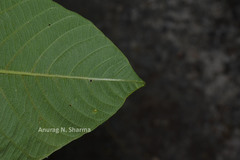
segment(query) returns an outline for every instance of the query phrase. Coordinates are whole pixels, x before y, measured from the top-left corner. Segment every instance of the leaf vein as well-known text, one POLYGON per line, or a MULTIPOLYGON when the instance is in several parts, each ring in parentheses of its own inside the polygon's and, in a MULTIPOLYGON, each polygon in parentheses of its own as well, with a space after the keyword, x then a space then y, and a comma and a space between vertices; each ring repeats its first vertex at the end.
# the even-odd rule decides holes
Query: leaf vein
POLYGON ((76 29, 80 28, 84 26, 91 25, 89 24, 85 24, 83 25, 78 26, 74 28, 73 28, 66 32, 61 35, 56 39, 42 52, 39 57, 35 62, 31 70, 31 72, 33 72, 36 66, 41 59, 44 54, 45 53, 46 53, 48 49, 52 46, 61 38, 70 32, 76 29))
POLYGON ((84 80, 88 80, 105 81, 120 82, 137 83, 141 83, 145 84, 144 83, 143 81, 136 80, 120 79, 104 78, 87 77, 79 76, 62 75, 55 74, 51 74, 37 73, 25 72, 9 70, 1 70, 0 68, 0 74, 17 75, 22 76, 20 75, 24 76, 39 77, 53 78, 66 79, 73 79, 84 80))
MULTIPOLYGON (((13 56, 10 60, 5 67, 5 69, 8 69, 11 64, 15 59, 22 51, 27 45, 28 44, 32 41, 39 35, 44 32, 47 28, 48 30, 48 26, 44 28, 37 33, 33 36, 24 44, 23 45, 13 56)), ((67 16, 63 18, 58 20, 51 25, 53 25, 58 23, 68 18, 73 17, 75 16, 71 15, 69 16, 67 16)))
POLYGON ((20 31, 22 30, 20 29, 22 29, 33 20, 35 20, 33 19, 41 15, 54 8, 59 8, 57 7, 51 7, 49 8, 48 8, 44 10, 38 14, 36 15, 25 23, 13 31, 12 32, 11 34, 10 34, 4 39, 0 42, 0 46, 3 46, 1 45, 5 43, 3 42, 6 42, 10 37, 14 35, 20 31))

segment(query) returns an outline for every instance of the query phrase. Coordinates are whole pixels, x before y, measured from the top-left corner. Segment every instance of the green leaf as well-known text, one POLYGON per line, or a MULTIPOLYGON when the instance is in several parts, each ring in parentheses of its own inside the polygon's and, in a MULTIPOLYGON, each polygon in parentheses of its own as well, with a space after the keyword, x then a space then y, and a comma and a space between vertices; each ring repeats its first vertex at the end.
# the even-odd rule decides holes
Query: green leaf
POLYGON ((108 119, 121 107, 128 96, 133 92, 145 84, 135 73, 126 58, 116 46, 107 38, 90 22, 77 14, 67 10, 50 0, 0 0, 0 115, 0 160, 13 160, 42 159, 48 156, 55 151, 72 141, 91 131, 108 119))

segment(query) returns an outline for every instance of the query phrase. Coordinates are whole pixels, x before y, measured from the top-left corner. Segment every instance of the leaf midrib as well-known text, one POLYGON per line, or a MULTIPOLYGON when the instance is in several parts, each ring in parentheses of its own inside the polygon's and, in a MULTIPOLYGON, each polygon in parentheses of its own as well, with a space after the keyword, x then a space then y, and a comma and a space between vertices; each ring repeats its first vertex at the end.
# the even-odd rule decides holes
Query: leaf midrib
POLYGON ((9 70, 4 70, 0 69, 0 74, 17 75, 23 76, 40 77, 53 78, 68 79, 72 79, 85 80, 102 81, 118 82, 122 82, 139 83, 143 83, 143 84, 146 82, 142 81, 134 80, 122 79, 106 78, 87 77, 81 76, 62 75, 54 74, 35 73, 33 72, 25 72, 9 70))

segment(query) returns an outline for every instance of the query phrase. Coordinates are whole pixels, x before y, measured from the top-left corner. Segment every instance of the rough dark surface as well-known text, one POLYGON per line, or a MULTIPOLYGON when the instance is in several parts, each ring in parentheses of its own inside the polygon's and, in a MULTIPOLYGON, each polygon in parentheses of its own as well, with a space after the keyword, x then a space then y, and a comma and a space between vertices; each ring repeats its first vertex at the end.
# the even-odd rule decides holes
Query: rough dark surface
POLYGON ((48 159, 59 160, 77 160, 81 159, 88 160, 240 160, 240 154, 240 0, 86 0, 57 0, 60 4, 69 9, 77 12, 90 20, 108 36, 123 52, 128 58, 134 69, 146 83, 146 86, 129 97, 122 109, 108 121, 91 133, 73 142, 51 155, 48 159))

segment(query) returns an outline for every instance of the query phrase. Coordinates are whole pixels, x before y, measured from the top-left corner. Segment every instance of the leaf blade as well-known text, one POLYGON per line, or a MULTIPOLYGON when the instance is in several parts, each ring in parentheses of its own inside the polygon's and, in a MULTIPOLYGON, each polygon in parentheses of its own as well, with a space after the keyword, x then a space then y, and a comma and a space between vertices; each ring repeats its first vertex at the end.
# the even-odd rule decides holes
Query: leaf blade
POLYGON ((44 133, 38 132, 40 128, 48 128, 57 129, 73 127, 78 128, 87 128, 94 129, 112 116, 123 104, 128 96, 133 92, 145 84, 136 74, 129 63, 127 59, 115 45, 107 38, 90 22, 84 18, 76 14, 65 9, 59 5, 49 0, 0 0, 0 53, 1 57, 0 70, 0 129, 0 138, 3 142, 0 146, 0 159, 42 159, 73 140, 78 138, 85 134, 85 132, 66 132, 54 133, 56 132, 44 133))

